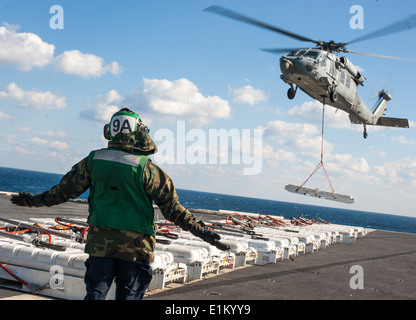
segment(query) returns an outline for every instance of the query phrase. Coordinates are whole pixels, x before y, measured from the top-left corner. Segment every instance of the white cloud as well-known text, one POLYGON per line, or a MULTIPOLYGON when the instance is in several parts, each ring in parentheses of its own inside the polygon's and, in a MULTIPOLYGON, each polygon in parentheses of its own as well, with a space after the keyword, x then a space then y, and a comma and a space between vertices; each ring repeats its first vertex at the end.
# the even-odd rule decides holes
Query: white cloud
POLYGON ((85 110, 81 113, 81 117, 86 119, 100 123, 108 123, 112 115, 120 109, 120 106, 123 99, 116 90, 110 90, 103 96, 98 96, 98 104, 85 110))
POLYGON ((250 85, 246 85, 246 86, 236 89, 232 90, 232 93, 234 97, 233 102, 240 104, 247 104, 252 106, 261 102, 266 102, 268 101, 268 97, 266 93, 262 90, 260 89, 256 89, 250 85))
MULTIPOLYGON (((305 154, 309 154, 315 157, 320 155, 321 141, 320 129, 314 125, 307 123, 291 123, 279 120, 278 120, 268 122, 266 126, 262 127, 264 135, 264 138, 270 138, 276 141, 277 144, 292 148, 305 154)), ((333 149, 333 145, 325 140, 324 143, 326 152, 331 152, 333 149)))
POLYGON ((272 167, 276 167, 280 165, 278 164, 284 164, 295 165, 297 162, 297 158, 295 154, 289 151, 284 150, 282 149, 274 150, 274 149, 271 145, 264 143, 263 144, 263 148, 262 152, 263 160, 264 160, 272 167))
MULTIPOLYGON (((309 122, 321 126, 322 120, 322 103, 316 101, 308 101, 303 103, 299 106, 294 107, 287 112, 288 116, 298 119, 304 122, 309 122)), ((348 113, 342 110, 326 105, 325 108, 325 126, 341 129, 345 129, 355 131, 363 131, 363 125, 351 124, 348 113)), ((367 131, 370 132, 385 130, 388 127, 378 126, 367 126, 367 131)))
POLYGON ((32 128, 30 127, 20 127, 14 126, 13 128, 18 131, 25 133, 27 133, 31 132, 32 128))
MULTIPOLYGON (((268 140, 268 142, 263 142, 263 159, 271 168, 280 167, 288 172, 311 170, 309 173, 313 173, 311 168, 319 163, 321 151, 321 133, 317 126, 306 123, 291 123, 279 120, 268 122, 266 126, 262 128, 264 133, 263 138, 268 140)), ((369 176, 372 172, 369 164, 364 157, 357 157, 351 154, 344 154, 332 153, 335 149, 334 145, 324 139, 325 158, 324 162, 327 170, 330 176, 334 175, 342 179, 347 178, 356 181, 375 181, 374 177, 369 176)))
POLYGON ((328 170, 332 172, 355 173, 367 173, 370 171, 370 167, 366 159, 361 157, 362 158, 356 158, 351 154, 336 154, 332 155, 329 155, 327 163, 328 170))
POLYGON ((19 147, 17 146, 13 149, 17 152, 21 154, 31 154, 34 152, 27 150, 27 148, 19 147))
POLYGON ((416 144, 416 139, 409 139, 403 136, 395 136, 391 138, 393 140, 403 144, 414 145, 416 144))
POLYGON ((122 67, 115 61, 105 65, 104 59, 98 56, 91 54, 87 54, 77 50, 66 51, 54 58, 55 45, 43 41, 38 35, 33 33, 17 32, 20 26, 9 25, 8 23, 4 23, 0 28, 0 64, 16 66, 19 70, 29 71, 34 67, 43 67, 52 64, 60 71, 65 73, 87 78, 96 78, 108 73, 118 76, 122 71, 122 67))
POLYGON ((63 131, 55 132, 49 131, 45 131, 47 132, 42 132, 41 135, 49 137, 53 137, 66 138, 67 136, 65 132, 63 131))
POLYGON ((16 138, 16 136, 12 134, 7 134, 4 136, 6 141, 11 144, 13 144, 15 142, 16 138))
POLYGON ((70 51, 66 51, 60 55, 56 57, 53 63, 59 70, 67 74, 71 74, 86 78, 95 77, 99 77, 103 75, 108 72, 114 75, 118 75, 122 72, 121 68, 117 62, 113 62, 107 65, 105 65, 104 59, 95 55, 91 54, 85 54, 78 50, 74 50, 70 51))
POLYGON ((231 117, 231 108, 228 102, 217 96, 203 96, 196 85, 190 81, 184 78, 172 81, 164 79, 148 79, 144 78, 142 86, 132 91, 134 92, 123 100, 129 105, 138 105, 142 110, 161 115, 169 116, 169 119, 181 119, 188 118, 191 123, 197 126, 200 126, 211 122, 213 118, 217 118, 227 119, 231 117))
POLYGON ((7 65, 11 65, 15 66, 19 69, 26 71, 30 70, 34 67, 42 67, 48 65, 53 59, 55 47, 51 44, 44 42, 38 35, 31 33, 18 33, 19 26, 12 26, 6 23, 0 27, 0 64, 7 65))
POLYGON ((0 120, 8 120, 12 119, 12 116, 8 115, 10 114, 3 113, 1 110, 0 113, 0 120))
MULTIPOLYGON (((322 111, 323 105, 318 101, 307 101, 298 106, 297 105, 288 111, 288 116, 298 119, 303 121, 321 125, 322 121, 322 111)), ((341 110, 338 110, 330 106, 325 106, 325 125, 330 127, 347 129, 354 130, 363 130, 361 126, 352 125, 350 121, 347 113, 341 110)))
POLYGON ((49 147, 53 149, 62 150, 64 150, 68 148, 68 147, 67 143, 58 141, 52 141, 49 143, 49 147))
POLYGON ((361 72, 359 73, 363 74, 365 70, 361 67, 359 65, 355 65, 356 68, 358 72, 361 72))
POLYGON ((416 160, 409 158, 405 158, 396 161, 384 163, 383 165, 375 166, 374 167, 375 172, 378 176, 385 177, 389 183, 394 184, 405 184, 415 187, 416 185, 416 160))
POLYGON ((39 145, 45 145, 49 142, 47 140, 36 137, 33 137, 33 138, 29 140, 32 143, 39 145))
POLYGON ((6 86, 4 91, 0 91, 0 99, 4 99, 13 101, 18 103, 19 106, 23 107, 32 108, 43 111, 54 109, 60 109, 66 107, 66 98, 55 95, 49 91, 44 92, 38 91, 25 91, 19 87, 16 83, 11 83, 7 86, 6 86))

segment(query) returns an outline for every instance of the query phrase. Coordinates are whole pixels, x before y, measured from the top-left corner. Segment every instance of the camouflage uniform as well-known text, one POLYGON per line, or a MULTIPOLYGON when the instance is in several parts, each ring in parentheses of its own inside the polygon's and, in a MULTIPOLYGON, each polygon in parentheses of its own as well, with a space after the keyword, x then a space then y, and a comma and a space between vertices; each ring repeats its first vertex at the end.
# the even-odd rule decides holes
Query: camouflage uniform
MULTIPOLYGON (((144 260, 150 262, 154 260, 155 234, 144 234, 134 231, 124 231, 105 227, 101 228, 90 226, 86 243, 85 252, 96 257, 111 257, 131 261, 144 260)), ((160 209, 164 217, 184 229, 196 234, 202 230, 203 222, 197 222, 191 213, 180 204, 172 181, 167 174, 152 162, 148 160, 144 172, 143 182, 146 193, 160 209)), ((71 198, 76 198, 86 191, 92 183, 90 174, 87 168, 88 156, 74 166, 62 179, 59 184, 42 193, 24 198, 24 205, 39 207, 56 205, 67 201, 71 198)), ((140 131, 129 133, 119 133, 108 143, 108 147, 124 149, 131 153, 145 155, 153 154, 157 149, 154 143, 148 134, 140 131)))

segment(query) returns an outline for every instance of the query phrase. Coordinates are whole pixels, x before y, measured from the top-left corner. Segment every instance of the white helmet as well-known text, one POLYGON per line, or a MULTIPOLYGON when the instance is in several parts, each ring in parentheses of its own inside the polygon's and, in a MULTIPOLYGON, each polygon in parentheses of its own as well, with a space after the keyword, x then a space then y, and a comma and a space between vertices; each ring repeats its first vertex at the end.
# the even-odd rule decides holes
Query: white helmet
POLYGON ((124 108, 113 114, 109 124, 104 125, 104 137, 108 140, 112 140, 119 132, 126 133, 130 133, 141 129, 145 132, 149 132, 148 128, 142 124, 142 121, 138 114, 132 111, 127 108, 124 108))

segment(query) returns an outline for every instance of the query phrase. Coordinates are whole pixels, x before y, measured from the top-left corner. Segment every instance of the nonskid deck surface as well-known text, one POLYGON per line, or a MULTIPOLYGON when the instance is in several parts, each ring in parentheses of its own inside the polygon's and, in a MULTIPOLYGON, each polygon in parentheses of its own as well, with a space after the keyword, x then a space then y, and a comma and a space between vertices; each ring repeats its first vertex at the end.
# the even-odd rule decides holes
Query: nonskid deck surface
MULTIPOLYGON (((165 299, 185 300, 194 299, 212 300, 243 299, 251 300, 286 299, 416 299, 416 276, 412 270, 416 262, 416 235, 382 231, 366 232, 365 228, 347 227, 334 231, 335 225, 320 225, 325 231, 312 231, 319 225, 297 226, 292 223, 279 228, 272 226, 255 226, 255 236, 237 229, 235 225, 228 226, 225 231, 218 227, 216 231, 221 232, 222 240, 229 243, 232 248, 228 254, 216 251, 214 247, 198 242, 185 232, 176 229, 170 229, 173 234, 179 235, 178 239, 156 236, 160 240, 155 249, 158 253, 154 266, 154 280, 145 296, 146 300, 165 299), (362 267, 364 278, 364 289, 354 289, 355 272, 357 266, 362 267)), ((63 252, 35 247, 27 243, 17 243, 12 240, 0 239, 0 262, 12 268, 17 275, 33 283, 36 277, 41 283, 34 283, 39 291, 36 295, 15 290, 30 291, 27 287, 1 272, 0 284, 14 290, 0 289, 0 299, 40 299, 45 298, 82 299, 84 294, 83 273, 83 262, 86 258, 81 243, 74 241, 70 244, 61 238, 58 242, 69 247, 63 252), (44 287, 51 277, 50 268, 57 265, 63 268, 65 288, 44 287)), ((87 207, 85 203, 72 202, 49 208, 29 208, 12 206, 7 195, 0 195, 0 217, 17 220, 37 222, 47 227, 53 224, 56 216, 86 221, 87 207)), ((201 210, 195 210, 194 215, 205 222, 229 222, 234 219, 224 220, 231 215, 238 222, 242 215, 201 210)), ((158 217, 162 217, 159 211, 155 210, 158 217)))

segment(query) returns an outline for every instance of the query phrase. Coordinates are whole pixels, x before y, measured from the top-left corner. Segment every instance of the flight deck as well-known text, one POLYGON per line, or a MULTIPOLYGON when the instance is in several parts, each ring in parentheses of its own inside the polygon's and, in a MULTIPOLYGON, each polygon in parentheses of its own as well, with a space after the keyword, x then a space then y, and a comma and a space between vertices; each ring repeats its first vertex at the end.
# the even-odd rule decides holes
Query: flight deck
MULTIPOLYGON (((262 231, 263 239, 253 239, 250 245, 245 247, 243 257, 236 254, 199 265, 185 260, 175 265, 184 266, 186 275, 180 273, 180 267, 173 270, 160 267, 153 277, 160 282, 154 282, 152 287, 145 296, 144 300, 206 300, 210 301, 231 300, 355 300, 416 299, 416 275, 413 268, 416 263, 416 235, 396 232, 366 229, 364 234, 348 241, 323 239, 308 246, 301 243, 308 243, 307 236, 296 232, 292 229, 291 233, 296 240, 287 241, 279 239, 282 250, 278 250, 277 239, 271 248, 269 240, 277 237, 262 231), (357 270, 362 270, 362 289, 356 287, 357 270), (169 271, 176 281, 168 281, 169 271), (258 254, 253 257, 254 250, 258 254)), ((39 221, 54 220, 57 216, 75 220, 85 220, 88 213, 87 204, 82 202, 70 202, 54 207, 35 208, 19 207, 12 205, 9 200, 10 196, 3 193, 0 197, 0 217, 8 219, 26 221, 39 221)), ((5 276, 2 272, 0 282, 0 300, 54 300, 67 298, 50 295, 50 288, 42 292, 42 286, 36 294, 25 289, 15 279, 5 276)), ((229 212, 220 212, 205 210, 192 210, 195 217, 204 221, 221 221, 230 216, 229 212)), ((8 249, 3 247, 0 256, 2 264, 7 264, 8 249)), ((14 252, 9 260, 18 264, 25 259, 14 252)), ((35 248, 40 256, 46 256, 52 250, 44 248, 35 248)), ((36 261, 37 265, 27 266, 33 272, 41 269, 41 261, 36 261)), ((75 288, 82 291, 82 274, 79 275, 75 288)), ((235 246, 246 243, 247 237, 240 234, 240 241, 234 242, 235 246)), ((17 275, 23 278, 25 274, 23 267, 16 267, 17 275)), ((82 293, 76 291, 73 300, 82 299, 82 293)), ((202 254, 209 249, 190 250, 194 253, 202 254)), ((227 234, 239 233, 230 226, 227 234)), ((161 242, 158 246, 158 250, 170 244, 161 242)), ((192 246, 183 239, 183 244, 176 247, 192 246)), ((167 256, 179 255, 173 249, 167 256)), ((158 219, 162 218, 157 208, 155 212, 158 219)), ((234 217, 238 218, 242 214, 235 213, 234 217)), ((28 283, 35 280, 24 278, 28 283)), ((221 239, 227 238, 224 232, 221 239)), ((234 238, 229 237, 230 245, 234 238)), ((70 261, 77 261, 77 256, 70 261)), ((50 254, 55 257, 58 253, 50 254)))

